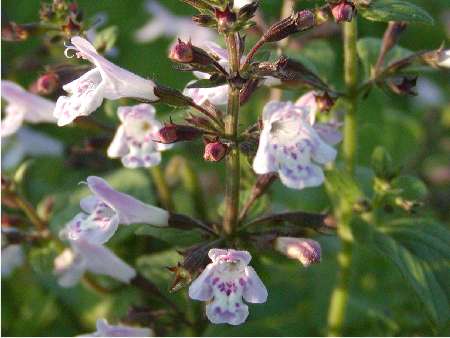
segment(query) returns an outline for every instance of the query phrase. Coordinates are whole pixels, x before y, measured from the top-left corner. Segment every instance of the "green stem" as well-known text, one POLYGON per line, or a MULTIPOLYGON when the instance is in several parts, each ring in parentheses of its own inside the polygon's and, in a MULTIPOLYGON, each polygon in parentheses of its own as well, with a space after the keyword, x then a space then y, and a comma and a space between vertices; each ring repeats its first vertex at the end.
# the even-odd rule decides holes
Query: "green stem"
POLYGON ((230 75, 227 112, 225 119, 225 133, 231 142, 230 150, 225 159, 226 174, 225 179, 225 209, 223 223, 223 229, 226 234, 231 234, 237 226, 238 221, 239 207, 240 166, 238 138, 237 132, 238 130, 238 125, 240 102, 240 90, 235 84, 233 80, 236 76, 239 76, 239 52, 237 47, 236 34, 228 34, 226 38, 230 63, 230 75))
POLYGON ((166 210, 171 211, 173 210, 173 202, 170 190, 166 181, 163 173, 160 166, 158 165, 150 168, 150 173, 156 188, 159 199, 161 204, 166 210))
MULTIPOLYGON (((357 141, 357 89, 358 69, 356 48, 357 34, 357 22, 355 17, 351 22, 344 24, 344 74, 348 100, 348 110, 345 117, 344 128, 343 154, 347 171, 354 176, 355 168, 355 160, 357 141)), ((346 309, 348 303, 351 272, 352 250, 352 244, 348 238, 350 217, 341 217, 338 227, 337 233, 341 240, 341 250, 338 254, 337 258, 338 266, 338 272, 336 284, 331 296, 328 318, 328 336, 342 336, 346 309)))

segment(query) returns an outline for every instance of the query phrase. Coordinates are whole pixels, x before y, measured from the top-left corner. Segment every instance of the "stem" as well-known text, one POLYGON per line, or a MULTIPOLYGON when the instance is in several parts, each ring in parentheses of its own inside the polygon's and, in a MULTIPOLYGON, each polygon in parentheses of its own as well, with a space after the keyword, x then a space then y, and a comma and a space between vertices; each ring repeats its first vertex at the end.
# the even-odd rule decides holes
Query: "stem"
MULTIPOLYGON (((344 24, 344 74, 348 100, 348 110, 345 117, 344 126, 344 132, 343 153, 347 171, 354 176, 355 166, 355 158, 357 142, 357 123, 356 119, 357 107, 357 85, 358 69, 356 49, 357 33, 357 21, 355 17, 351 22, 344 24)), ((341 219, 337 229, 337 233, 341 240, 341 250, 338 254, 337 258, 338 268, 339 269, 336 284, 331 296, 328 318, 328 336, 341 336, 343 332, 343 326, 345 318, 345 313, 349 295, 349 289, 351 273, 352 249, 352 244, 345 235, 349 230, 349 223, 350 217, 345 217, 345 219, 341 219)))
POLYGON ((162 172, 161 167, 158 165, 150 168, 150 172, 157 191, 160 202, 165 209, 169 211, 173 211, 173 202, 170 190, 162 172))
POLYGON ((260 48, 264 45, 266 41, 264 37, 264 35, 253 47, 249 53, 247 55, 242 65, 242 68, 240 69, 244 69, 248 65, 255 55, 260 48))
POLYGON ((31 222, 36 228, 39 232, 46 232, 48 231, 46 223, 42 220, 41 219, 32 205, 26 200, 22 197, 17 194, 14 196, 14 200, 20 208, 26 215, 31 222))
POLYGON ((231 141, 231 149, 225 159, 226 174, 225 179, 225 209, 223 223, 223 227, 226 234, 232 234, 238 223, 239 205, 240 167, 238 137, 237 133, 238 125, 240 102, 240 90, 233 81, 234 77, 239 76, 239 52, 237 48, 236 38, 236 34, 229 34, 226 37, 230 66, 230 72, 231 78, 229 82, 228 100, 227 113, 225 117, 225 133, 231 141))

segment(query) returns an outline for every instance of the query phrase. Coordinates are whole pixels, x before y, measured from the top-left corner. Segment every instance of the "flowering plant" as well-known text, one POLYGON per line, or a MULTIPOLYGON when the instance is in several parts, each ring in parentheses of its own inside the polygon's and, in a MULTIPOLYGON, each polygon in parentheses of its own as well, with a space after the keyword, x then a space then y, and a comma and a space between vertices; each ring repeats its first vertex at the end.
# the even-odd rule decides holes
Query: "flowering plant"
POLYGON ((450 182, 444 157, 448 130, 442 77, 449 65, 449 50, 435 38, 423 41, 421 52, 399 47, 404 30, 434 23, 433 17, 420 7, 405 0, 320 0, 308 2, 285 0, 278 3, 262 0, 180 0, 192 16, 178 15, 172 2, 149 0, 144 4, 151 16, 125 1, 112 4, 123 20, 110 13, 113 26, 102 27, 110 20, 104 13, 92 16, 101 3, 65 0, 42 1, 37 23, 6 22, 1 32, 7 54, 2 82, 2 241, 2 315, 5 335, 65 335, 89 333, 84 336, 267 335, 392 335, 444 333, 450 317, 448 278, 450 233, 444 222, 449 219, 440 197, 450 182), (372 22, 387 23, 381 39, 365 35, 374 31, 372 22), (31 40, 40 44, 40 52, 24 53, 31 40), (120 33, 133 27, 129 41, 120 33), (405 324, 403 318, 415 318, 414 323, 405 324), (272 11, 281 10, 279 19, 272 11))

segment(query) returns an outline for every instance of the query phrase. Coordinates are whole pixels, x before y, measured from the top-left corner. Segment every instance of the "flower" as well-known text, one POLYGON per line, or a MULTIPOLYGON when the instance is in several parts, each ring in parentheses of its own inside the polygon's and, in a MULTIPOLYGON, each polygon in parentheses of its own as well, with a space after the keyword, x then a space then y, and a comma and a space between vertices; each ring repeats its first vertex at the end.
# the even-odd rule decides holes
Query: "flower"
POLYGON ((254 2, 254 0, 234 0, 234 9, 239 9, 254 2))
POLYGON ((213 140, 215 141, 208 142, 205 146, 204 153, 204 159, 207 161, 217 162, 223 159, 227 153, 228 147, 227 145, 217 140, 213 140))
POLYGON ((313 240, 304 238, 281 237, 277 237, 275 241, 275 249, 282 253, 290 258, 299 260, 303 265, 303 266, 307 267, 312 264, 319 263, 321 259, 321 247, 319 243, 313 240))
POLYGON ((265 105, 263 112, 263 129, 260 136, 259 146, 253 164, 254 171, 258 174, 265 174, 271 172, 278 172, 282 183, 288 187, 295 189, 317 186, 323 183, 324 175, 321 166, 334 160, 336 156, 336 150, 331 146, 340 141, 341 136, 337 129, 338 125, 334 123, 315 123, 315 118, 317 106, 313 91, 301 96, 295 104, 291 102, 282 102, 272 101, 265 105))
POLYGON ((171 146, 155 142, 153 140, 158 131, 162 128, 162 124, 155 118, 155 110, 153 106, 148 104, 141 104, 133 106, 123 106, 118 108, 118 114, 119 118, 122 123, 118 128, 113 140, 108 149, 107 153, 110 158, 121 158, 123 165, 128 168, 147 167, 158 165, 161 161, 161 156, 160 152, 171 148, 171 146))
POLYGON ((49 122, 53 123, 57 121, 53 116, 53 112, 55 105, 55 103, 49 100, 28 92, 14 82, 6 80, 1 80, 1 96, 8 102, 5 111, 6 117, 1 122, 1 138, 14 134, 24 122, 36 123, 49 122))
POLYGON ((117 229, 119 224, 148 223, 157 226, 168 226, 169 213, 164 210, 144 203, 127 194, 114 190, 106 181, 99 177, 93 176, 87 177, 87 184, 93 195, 83 198, 80 202, 80 206, 83 211, 75 216, 65 227, 61 232, 61 237, 72 241, 83 240, 93 244, 104 244, 113 236, 117 229))
POLYGON ((87 72, 77 79, 63 86, 63 89, 71 95, 69 96, 61 96, 58 98, 54 112, 54 116, 58 119, 58 125, 63 126, 69 124, 78 116, 87 116, 98 108, 102 103, 104 98, 114 100, 125 97, 138 98, 154 101, 158 100, 153 91, 155 86, 154 82, 143 78, 114 64, 98 54, 94 47, 86 40, 78 36, 71 38, 71 42, 74 46, 68 47, 65 52, 66 56, 70 50, 75 50, 77 56, 86 59, 94 64, 95 68, 87 72))
POLYGON ((236 325, 242 324, 246 319, 249 313, 247 305, 243 302, 242 298, 251 303, 264 303, 267 299, 268 293, 266 288, 252 267, 248 266, 252 256, 246 251, 239 251, 231 249, 226 250, 222 249, 211 249, 208 254, 209 257, 212 261, 190 286, 189 291, 190 298, 202 301, 210 301, 206 306, 206 315, 211 322, 216 324, 225 323, 236 325))
POLYGON ((135 277, 136 272, 133 268, 123 261, 107 248, 101 245, 93 244, 81 239, 70 241, 71 249, 67 248, 58 256, 54 259, 54 272, 58 277, 58 283, 63 287, 70 287, 75 286, 86 270, 95 274, 106 275, 125 283, 129 283, 131 279, 135 277))
POLYGON ((24 256, 23 251, 21 246, 17 244, 11 244, 1 248, 1 277, 8 277, 12 273, 14 269, 22 265, 24 261, 24 256))
POLYGON ((336 22, 339 23, 345 21, 349 22, 352 20, 356 13, 356 9, 353 3, 349 2, 346 0, 342 0, 337 3, 332 5, 331 9, 333 17, 334 17, 336 22))
POLYGON ((59 141, 35 130, 25 127, 21 127, 18 132, 2 140, 2 168, 7 169, 13 168, 17 165, 27 156, 59 156, 63 154, 63 144, 59 141))
POLYGON ((149 13, 154 17, 135 33, 135 38, 138 42, 145 43, 153 41, 160 37, 179 38, 183 40, 190 40, 195 44, 200 45, 207 41, 215 39, 216 35, 210 29, 198 26, 188 17, 181 17, 174 15, 156 1, 147 1, 146 7, 149 13))
MULTIPOLYGON (((213 104, 218 106, 227 104, 228 96, 228 84, 207 88, 189 88, 189 85, 196 81, 191 81, 184 90, 183 94, 192 98, 196 104, 203 105, 207 101, 213 104)), ((220 46, 213 42, 207 41, 209 42, 204 42, 204 47, 206 51, 217 59, 219 64, 226 70, 229 70, 228 54, 227 50, 220 47, 220 46)), ((210 75, 206 73, 200 72, 194 72, 195 76, 200 79, 209 79, 210 75)))
POLYGON ((439 52, 438 60, 437 65, 444 68, 450 68, 450 49, 446 49, 439 52))
POLYGON ((154 336, 154 332, 148 328, 140 328, 122 325, 110 325, 106 319, 97 319, 96 326, 96 331, 92 333, 82 335, 82 337, 147 337, 154 336))

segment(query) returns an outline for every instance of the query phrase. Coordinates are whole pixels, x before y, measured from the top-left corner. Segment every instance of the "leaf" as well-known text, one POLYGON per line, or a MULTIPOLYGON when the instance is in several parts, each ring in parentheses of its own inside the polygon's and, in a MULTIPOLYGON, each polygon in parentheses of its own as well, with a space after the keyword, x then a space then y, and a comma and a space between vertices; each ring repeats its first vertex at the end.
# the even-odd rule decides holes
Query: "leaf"
POLYGON ((420 7, 409 2, 398 0, 374 0, 367 6, 358 6, 359 14, 361 15, 366 19, 372 21, 382 21, 380 22, 398 21, 415 22, 433 25, 434 21, 430 14, 420 7))
POLYGON ((376 227, 372 227, 372 243, 364 242, 365 247, 369 244, 395 264, 405 279, 412 287, 423 304, 433 322, 443 325, 450 317, 450 286, 448 282, 450 278, 450 232, 443 226, 432 220, 426 219, 399 219, 376 227))
POLYGON ((409 200, 419 200, 425 198, 428 193, 428 190, 426 186, 423 181, 418 178, 413 176, 401 176, 397 178, 392 181, 392 189, 400 189, 400 194, 404 199, 409 200))
POLYGON ((196 229, 190 230, 182 230, 173 228, 169 228, 165 227, 164 228, 147 225, 143 225, 136 230, 135 235, 144 235, 153 237, 174 245, 181 246, 188 246, 196 244, 202 241, 202 232, 196 229))

